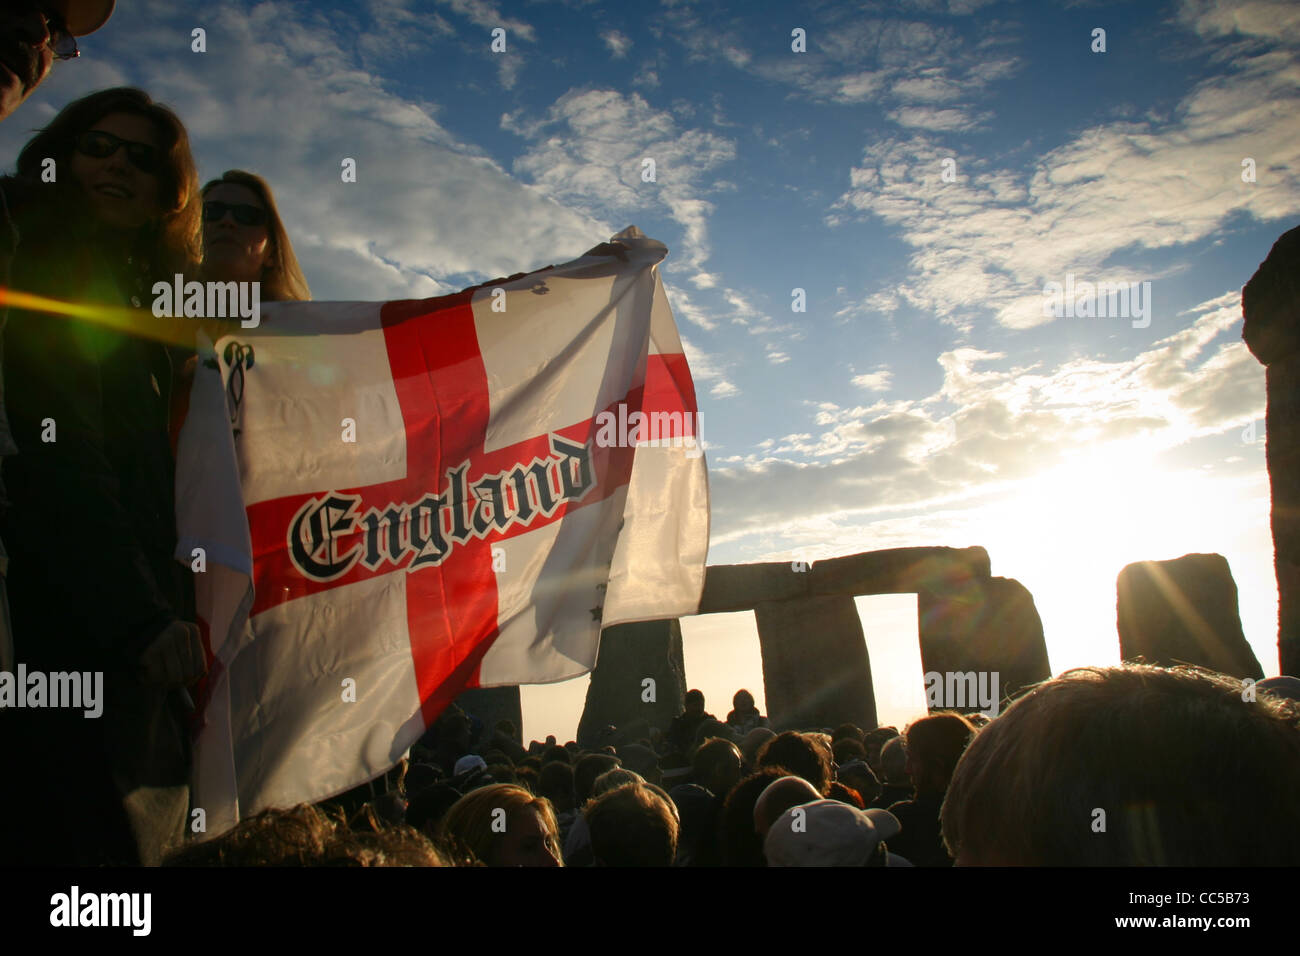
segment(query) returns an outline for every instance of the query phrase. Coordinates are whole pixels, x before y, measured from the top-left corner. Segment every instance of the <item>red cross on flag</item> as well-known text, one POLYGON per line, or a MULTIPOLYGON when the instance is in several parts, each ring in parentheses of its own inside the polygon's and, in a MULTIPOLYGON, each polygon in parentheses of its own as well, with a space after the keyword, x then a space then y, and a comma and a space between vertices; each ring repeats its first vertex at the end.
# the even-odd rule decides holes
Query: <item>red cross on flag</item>
POLYGON ((211 835, 264 808, 325 800, 389 770, 453 698, 466 688, 563 681, 591 671, 602 626, 696 613, 702 589, 708 537, 708 489, 694 387, 657 268, 667 248, 631 227, 619 235, 628 257, 586 257, 500 285, 433 299, 382 303, 282 303, 264 306, 259 328, 230 330, 199 367, 178 449, 178 558, 190 564, 201 547, 208 567, 196 576, 200 614, 214 662, 201 694, 193 795, 211 835))

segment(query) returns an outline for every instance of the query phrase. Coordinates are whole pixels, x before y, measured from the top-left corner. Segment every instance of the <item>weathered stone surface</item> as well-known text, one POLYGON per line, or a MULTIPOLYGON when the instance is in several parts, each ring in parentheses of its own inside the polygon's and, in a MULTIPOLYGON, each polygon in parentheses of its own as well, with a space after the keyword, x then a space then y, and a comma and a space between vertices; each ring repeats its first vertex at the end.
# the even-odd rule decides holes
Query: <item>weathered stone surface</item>
POLYGON ((837 595, 762 602, 755 607, 762 656, 766 704, 771 725, 776 730, 833 727, 848 720, 864 728, 876 727, 876 709, 868 654, 853 595, 837 595))
POLYGON ((490 688, 476 688, 464 691, 453 702, 466 712, 482 722, 480 741, 486 741, 492 737, 497 721, 509 720, 514 725, 516 742, 522 744, 522 714, 520 692, 518 685, 490 688))
POLYGON ((1267 408, 1265 423, 1266 458, 1271 490, 1271 507, 1270 520, 1275 552, 1275 570, 1279 594, 1279 649, 1281 673, 1300 675, 1300 352, 1295 352, 1273 362, 1266 370, 1267 408))
POLYGON ((1272 493, 1271 521, 1275 548, 1275 569, 1279 594, 1279 661, 1281 674, 1300 675, 1300 226, 1283 233, 1242 291, 1243 338, 1253 355, 1267 367, 1266 455, 1272 493))
POLYGON ((707 567, 704 587, 699 614, 752 610, 759 602, 806 597, 809 593, 809 571, 795 570, 792 562, 773 562, 735 565, 714 565, 707 567))
POLYGON ((1195 664, 1239 678, 1263 678, 1263 672, 1243 634, 1238 611, 1238 592, 1226 558, 1217 554, 1189 554, 1174 560, 1141 562, 1128 565, 1121 571, 1117 583, 1117 615, 1121 655, 1124 660, 1144 659, 1148 663, 1169 666, 1178 663, 1195 664))
POLYGON ((1250 351, 1262 364, 1271 365, 1277 360, 1300 350, 1300 226, 1283 234, 1275 243, 1266 258, 1242 290, 1243 338, 1250 351))
POLYGON ((991 573, 989 556, 984 548, 916 547, 881 550, 816 561, 810 572, 811 593, 815 595, 842 594, 863 595, 918 592, 924 589, 943 591, 959 587, 971 579, 987 580, 991 573))
MULTIPOLYGON (((972 672, 998 673, 998 698, 1004 702, 1026 686, 1051 677, 1042 623, 1030 592, 1019 582, 1010 578, 992 577, 983 581, 972 578, 953 587, 918 591, 918 621, 922 664, 925 673, 972 672)), ((947 709, 970 711, 981 709, 968 701, 966 706, 951 706, 947 709)))
POLYGON ((578 743, 592 746, 605 726, 625 727, 637 720, 666 731, 674 717, 683 710, 686 689, 680 623, 674 619, 614 625, 603 630, 596 666, 592 673, 578 732, 578 743), (645 678, 654 679, 654 701, 646 701, 645 678))

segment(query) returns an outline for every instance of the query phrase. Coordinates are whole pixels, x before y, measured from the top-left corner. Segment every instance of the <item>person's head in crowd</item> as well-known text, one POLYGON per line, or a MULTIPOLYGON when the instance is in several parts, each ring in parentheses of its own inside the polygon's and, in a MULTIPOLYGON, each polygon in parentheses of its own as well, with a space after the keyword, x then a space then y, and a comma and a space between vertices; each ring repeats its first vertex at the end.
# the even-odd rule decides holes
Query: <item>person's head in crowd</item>
POLYGON ((764 838, 773 824, 788 809, 818 800, 822 797, 809 782, 800 777, 791 775, 779 778, 768 784, 759 796, 753 807, 753 823, 754 829, 759 838, 764 838))
POLYGON ((1279 698, 1300 702, 1300 678, 1284 675, 1267 678, 1259 681, 1255 686, 1257 692, 1267 692, 1279 698))
POLYGON ((758 756, 758 767, 783 767, 806 780, 816 788, 819 795, 825 795, 832 780, 832 770, 829 750, 818 740, 813 739, 812 735, 786 731, 776 736, 763 747, 758 756))
POLYGON ((880 750, 886 741, 901 736, 894 726, 882 726, 864 734, 863 742, 868 764, 875 773, 879 776, 881 772, 879 761, 880 750))
POLYGON ((616 767, 606 771, 596 778, 593 782, 588 802, 613 789, 632 783, 645 783, 644 779, 638 774, 623 767, 616 767))
POLYGON ((712 839, 716 805, 715 796, 695 783, 686 783, 675 786, 668 792, 677 812, 680 823, 676 865, 695 865, 704 846, 712 839))
POLYGON ((203 188, 204 256, 202 271, 205 279, 212 281, 260 282, 260 298, 266 301, 309 300, 310 292, 273 198, 269 185, 261 176, 241 170, 227 170, 220 178, 209 181, 203 188))
POLYGON ((866 805, 860 793, 839 780, 835 780, 830 784, 825 798, 839 801, 860 809, 864 809, 866 805))
POLYGON ((832 747, 833 759, 836 765, 842 765, 854 761, 861 761, 865 763, 866 755, 865 747, 857 740, 852 738, 842 738, 833 742, 832 747))
POLYGON ((976 735, 958 765, 942 810, 943 836, 958 865, 1043 865, 1294 866, 1300 863, 1300 820, 1295 801, 1300 788, 1300 706, 1263 693, 1244 701, 1242 681, 1199 669, 1129 665, 1075 669, 1031 689, 976 735))
POLYGON ((842 740, 849 739, 853 740, 860 744, 862 743, 864 736, 863 731, 855 725, 851 723, 846 723, 838 726, 832 733, 832 745, 842 740))
POLYGON ((486 770, 487 764, 481 756, 476 754, 466 754, 458 759, 454 764, 453 773, 453 778, 463 778, 472 773, 486 770))
POLYGON ((746 689, 740 689, 733 695, 733 711, 738 715, 752 714, 756 711, 755 697, 746 689))
POLYGON ((583 812, 590 834, 593 857, 597 866, 671 866, 676 855, 679 827, 675 807, 658 790, 641 783, 632 782, 615 788, 594 799, 583 812))
POLYGON ((537 794, 549 800, 556 812, 562 814, 575 809, 574 779, 574 770, 569 765, 555 761, 544 766, 539 776, 537 794))
POLYGON ((447 810, 461 798, 462 794, 448 783, 439 782, 424 787, 409 797, 405 817, 405 823, 431 837, 436 836, 438 824, 447 810))
POLYGON ((553 735, 548 735, 545 739, 545 747, 549 748, 558 746, 556 737, 553 735))
POLYGON ((885 783, 892 786, 910 786, 911 782, 906 772, 907 762, 907 755, 905 742, 901 736, 892 738, 885 742, 879 753, 879 764, 885 783))
POLYGON ((486 764, 490 767, 493 765, 502 765, 513 766, 513 762, 508 755, 497 749, 488 749, 483 752, 482 756, 486 764))
POLYGON ((551 762, 560 762, 570 766, 572 762, 572 758, 569 752, 564 747, 556 745, 548 745, 542 755, 541 760, 542 767, 551 762))
POLYGON ((595 780, 605 772, 621 765, 617 757, 601 753, 583 755, 578 761, 574 769, 574 785, 576 805, 580 809, 590 798, 595 780))
POLYGON ((878 798, 883 790, 878 779, 864 760, 854 760, 839 766, 836 771, 836 779, 858 793, 864 802, 870 803, 878 798))
POLYGON ((539 786, 540 776, 540 771, 536 768, 530 765, 521 765, 513 769, 513 775, 516 783, 528 790, 532 793, 536 794, 539 786))
POLYGON ((758 727, 748 732, 739 744, 746 768, 752 768, 756 766, 759 752, 766 743, 776 737, 776 733, 767 727, 758 727))
POLYGON ((368 803, 375 824, 372 828, 377 830, 399 825, 405 822, 405 815, 407 804, 405 797, 398 791, 391 791, 376 797, 368 803))
POLYGON ((762 851, 762 842, 754 827, 754 808, 757 801, 768 785, 780 778, 792 775, 790 771, 781 767, 765 767, 741 780, 732 790, 724 802, 720 835, 723 866, 761 867, 766 865, 762 851))
POLYGON ((906 771, 918 796, 929 793, 943 793, 947 788, 953 771, 975 730, 962 715, 954 713, 939 713, 915 721, 906 728, 904 735, 907 754, 906 771))
POLYGON ((703 693, 697 689, 692 689, 687 691, 684 697, 684 713, 689 715, 696 716, 705 714, 705 698, 703 693))
POLYGON ((0 11, 0 77, 0 121, 12 114, 47 77, 55 59, 71 59, 79 55, 76 37, 88 35, 103 25, 113 13, 114 0, 6 0, 0 11))
POLYGON ((491 763, 486 766, 484 773, 486 778, 495 783, 520 783, 519 779, 512 766, 507 763, 491 763))
POLYGON ((742 777, 742 758, 739 748, 729 740, 714 738, 705 741, 696 751, 692 760, 692 775, 695 782, 719 798, 723 798, 742 777))
POLYGON ((885 842, 902 830, 899 821, 886 811, 877 809, 863 811, 838 800, 818 800, 786 810, 767 832, 763 846, 768 866, 829 866, 856 867, 889 865, 885 842))
POLYGON ((300 805, 291 809, 269 810, 241 822, 225 834, 203 842, 186 845, 167 855, 162 862, 166 866, 235 866, 284 867, 327 866, 447 866, 451 864, 428 839, 409 826, 397 826, 370 833, 354 833, 313 805, 300 805))
POLYGON ((734 736, 730 727, 724 722, 707 717, 696 730, 694 749, 710 738, 716 738, 726 740, 732 740, 734 736))
POLYGON ((62 174, 49 188, 54 207, 47 217, 50 228, 64 241, 70 224, 83 224, 119 245, 147 256, 157 275, 192 274, 201 256, 200 215, 196 171, 186 131, 176 114, 139 89, 113 88, 88 95, 65 106, 53 120, 21 149, 17 164, 18 176, 37 183, 48 158, 62 174))
POLYGON ((508 740, 517 741, 519 734, 513 722, 507 719, 497 720, 494 726, 494 732, 498 735, 508 740))
POLYGON ((473 791, 460 798, 443 816, 440 826, 442 832, 458 839, 480 860, 490 867, 524 866, 539 867, 562 866, 562 857, 558 841, 558 826, 551 804, 544 798, 534 796, 522 787, 508 784, 493 784, 473 791))
POLYGON ((582 750, 579 744, 575 741, 569 741, 563 745, 565 750, 574 759, 581 755, 582 750))
POLYGON ((662 782, 662 774, 658 758, 652 749, 639 744, 627 744, 617 749, 620 762, 623 767, 638 774, 647 782, 658 784, 662 782))
POLYGON ((440 782, 443 778, 443 772, 433 764, 417 762, 410 765, 403 779, 403 787, 408 796, 413 796, 424 789, 440 782))

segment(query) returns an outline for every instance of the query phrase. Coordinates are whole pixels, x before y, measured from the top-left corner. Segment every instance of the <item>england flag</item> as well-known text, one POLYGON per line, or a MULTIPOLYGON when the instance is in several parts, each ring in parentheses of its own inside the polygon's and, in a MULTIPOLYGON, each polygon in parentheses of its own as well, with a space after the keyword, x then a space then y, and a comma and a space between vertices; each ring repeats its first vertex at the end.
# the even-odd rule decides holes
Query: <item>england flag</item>
POLYGON ((200 696, 193 791, 210 836, 263 809, 323 800, 374 778, 393 766, 453 698, 466 688, 564 681, 592 670, 602 626, 696 613, 703 585, 709 522, 707 475, 695 389, 658 272, 667 248, 631 227, 618 235, 627 257, 585 257, 505 283, 433 299, 379 303, 281 303, 264 305, 258 328, 231 327, 202 353, 178 447, 178 559, 195 566, 200 619, 212 662, 200 696))

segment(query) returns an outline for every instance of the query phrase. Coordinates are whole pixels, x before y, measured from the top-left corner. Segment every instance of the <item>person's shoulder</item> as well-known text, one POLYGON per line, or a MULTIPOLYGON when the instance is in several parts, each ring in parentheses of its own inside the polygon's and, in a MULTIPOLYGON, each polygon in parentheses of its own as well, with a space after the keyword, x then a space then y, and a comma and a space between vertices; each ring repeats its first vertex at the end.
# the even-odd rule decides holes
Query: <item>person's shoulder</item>
POLYGON ((884 808, 890 813, 901 819, 906 816, 911 816, 916 812, 918 805, 914 799, 907 799, 894 802, 884 808))
POLYGON ((43 197, 42 185, 27 178, 14 175, 0 176, 0 191, 3 195, 3 206, 0 210, 0 215, 7 211, 10 216, 16 216, 37 204, 43 197))

